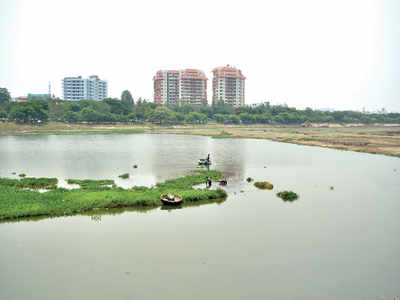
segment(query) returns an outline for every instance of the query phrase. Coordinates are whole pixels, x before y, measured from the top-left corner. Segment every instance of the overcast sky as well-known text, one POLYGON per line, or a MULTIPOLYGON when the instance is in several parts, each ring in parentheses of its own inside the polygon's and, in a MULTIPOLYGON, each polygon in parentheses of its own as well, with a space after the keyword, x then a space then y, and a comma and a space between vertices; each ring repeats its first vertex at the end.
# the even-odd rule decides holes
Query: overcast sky
POLYGON ((152 78, 158 69, 198 68, 205 71, 208 78, 208 101, 211 102, 212 68, 228 64, 239 67, 246 77, 246 104, 269 101, 273 104, 286 104, 299 108, 305 107, 365 110, 375 110, 384 107, 389 111, 400 111, 400 0, 282 0, 266 1, 204 0, 200 1, 180 0, 101 1, 67 0, 0 0, 0 87, 8 88, 13 97, 34 93, 47 93, 49 80, 55 95, 61 97, 61 79, 66 76, 87 76, 95 74, 109 82, 109 96, 120 97, 122 90, 129 89, 135 98, 141 97, 153 100, 153 85, 152 78))

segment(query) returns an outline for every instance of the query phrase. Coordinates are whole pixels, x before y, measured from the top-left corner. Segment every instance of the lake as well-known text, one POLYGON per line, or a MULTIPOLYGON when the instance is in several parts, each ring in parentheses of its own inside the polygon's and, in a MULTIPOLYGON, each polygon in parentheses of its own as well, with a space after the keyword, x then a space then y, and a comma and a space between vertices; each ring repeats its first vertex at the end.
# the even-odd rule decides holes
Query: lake
POLYGON ((67 178, 88 179, 114 179, 118 185, 127 188, 136 185, 150 186, 158 182, 184 175, 197 167, 197 160, 211 153, 212 168, 225 172, 228 182, 226 189, 229 195, 225 202, 167 210, 160 208, 144 211, 118 210, 99 215, 84 215, 0 223, 0 299, 281 299, 353 299, 392 299, 400 293, 400 158, 249 139, 215 139, 197 136, 143 134, 129 135, 115 135, 77 136, 16 136, 0 137, 0 177, 17 178, 11 172, 36 177, 58 177, 62 186, 67 178), (259 190, 246 181, 247 177, 272 182, 274 190, 259 190), (294 190, 300 197, 296 202, 283 202, 275 193, 284 190, 294 190), (117 177, 124 173, 132 174, 126 181, 117 177))

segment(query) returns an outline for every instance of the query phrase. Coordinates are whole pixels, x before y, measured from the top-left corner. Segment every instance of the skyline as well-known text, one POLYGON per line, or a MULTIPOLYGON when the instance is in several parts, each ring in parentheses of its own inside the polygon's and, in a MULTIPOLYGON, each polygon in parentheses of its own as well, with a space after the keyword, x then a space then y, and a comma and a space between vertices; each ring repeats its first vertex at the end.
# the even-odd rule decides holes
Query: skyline
MULTIPOLYGON (((364 108, 369 111, 385 108, 389 111, 400 112, 400 59, 398 55, 400 48, 400 3, 393 0, 379 1, 372 0, 334 1, 267 1, 262 3, 251 1, 242 6, 240 2, 217 1, 206 1, 201 6, 181 1, 149 1, 145 3, 117 1, 110 2, 78 1, 45 1, 1 0, 0 5, 0 36, 3 42, 0 47, 0 87, 7 87, 13 97, 34 93, 47 92, 49 80, 55 95, 61 97, 61 82, 64 77, 97 75, 109 82, 109 97, 119 97, 124 89, 130 90, 134 98, 142 97, 153 101, 153 76, 159 69, 175 69, 196 68, 204 71, 208 79, 212 78, 212 69, 229 64, 242 70, 246 75, 246 105, 270 100, 272 104, 285 104, 298 108, 327 108, 360 110, 364 108), (174 34, 178 28, 179 36, 174 34)), ((212 101, 212 92, 210 83, 207 88, 208 104, 212 101)))

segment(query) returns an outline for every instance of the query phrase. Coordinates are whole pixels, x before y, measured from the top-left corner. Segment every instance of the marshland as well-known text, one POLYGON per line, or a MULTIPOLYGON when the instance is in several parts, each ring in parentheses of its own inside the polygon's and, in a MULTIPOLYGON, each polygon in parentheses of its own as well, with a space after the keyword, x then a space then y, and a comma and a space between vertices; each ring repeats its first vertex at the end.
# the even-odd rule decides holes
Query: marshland
POLYGON ((209 136, 162 134, 137 134, 33 135, 0 137, 0 215, 12 213, 3 207, 13 206, 15 216, 4 218, 0 223, 1 299, 71 299, 75 298, 118 299, 206 299, 211 289, 216 299, 385 299, 399 294, 400 264, 398 253, 400 246, 400 219, 397 214, 400 209, 400 160, 396 157, 305 146, 258 139, 213 138, 209 136), (165 191, 183 194, 190 201, 177 208, 164 208, 159 202, 159 195, 165 191), (213 164, 209 171, 205 168, 197 168, 197 161, 209 153, 213 164), (283 201, 276 193, 294 191, 298 196, 295 202, 283 201), (273 190, 256 188, 255 182, 273 183, 273 190), (204 179, 209 175, 213 178, 212 189, 205 190, 204 179), (50 213, 42 213, 42 201, 51 203, 50 213), (218 181, 222 175, 229 183, 221 188, 218 181), (38 212, 34 218, 14 218, 38 212), (63 291, 66 283, 77 288, 63 291), (67 198, 74 206, 64 206, 67 198), (130 174, 127 178, 119 178, 124 174, 130 174))

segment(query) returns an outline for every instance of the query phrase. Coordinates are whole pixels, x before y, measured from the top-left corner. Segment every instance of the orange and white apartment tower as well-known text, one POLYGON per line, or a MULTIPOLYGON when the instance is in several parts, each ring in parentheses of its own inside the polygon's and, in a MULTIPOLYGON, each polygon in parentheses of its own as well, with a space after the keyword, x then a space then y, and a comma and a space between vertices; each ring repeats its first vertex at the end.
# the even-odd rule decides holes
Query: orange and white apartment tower
POLYGON ((244 106, 245 102, 245 80, 246 78, 239 69, 228 65, 224 67, 218 67, 213 70, 213 102, 216 103, 222 101, 227 104, 230 104, 236 107, 244 106))
POLYGON ((185 104, 200 105, 205 102, 207 102, 207 79, 203 71, 195 69, 186 69, 182 70, 159 70, 153 78, 154 84, 154 104, 173 105, 181 105, 185 104))

